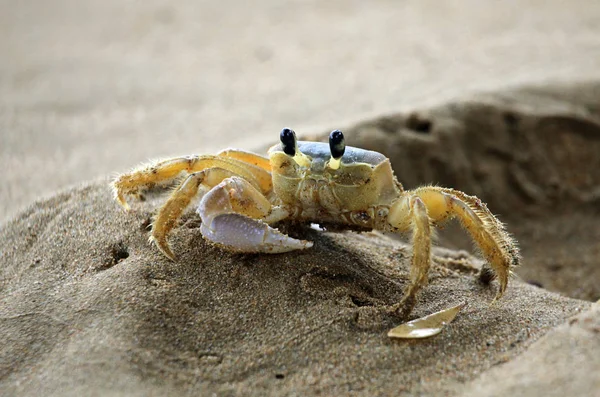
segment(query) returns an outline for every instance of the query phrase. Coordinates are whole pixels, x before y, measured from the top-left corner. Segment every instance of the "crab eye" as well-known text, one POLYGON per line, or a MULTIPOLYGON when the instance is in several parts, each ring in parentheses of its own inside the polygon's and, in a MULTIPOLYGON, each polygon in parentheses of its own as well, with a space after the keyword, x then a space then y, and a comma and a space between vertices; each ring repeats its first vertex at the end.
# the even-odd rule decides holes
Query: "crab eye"
POLYGON ((345 150, 345 142, 343 134, 340 130, 335 130, 330 133, 329 140, 330 149, 332 158, 337 160, 341 158, 344 154, 345 150))
POLYGON ((296 152, 296 145, 297 141, 295 132, 291 129, 287 128, 283 128, 280 134, 280 139, 284 153, 290 156, 295 156, 296 152))

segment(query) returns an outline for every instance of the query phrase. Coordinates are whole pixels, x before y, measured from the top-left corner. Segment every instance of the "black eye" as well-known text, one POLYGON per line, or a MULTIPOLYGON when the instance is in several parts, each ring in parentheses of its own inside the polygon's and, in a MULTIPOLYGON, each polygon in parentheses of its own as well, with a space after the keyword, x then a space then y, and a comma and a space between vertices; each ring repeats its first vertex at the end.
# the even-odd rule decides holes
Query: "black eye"
POLYGON ((293 130, 288 128, 283 128, 280 134, 280 138, 283 150, 287 155, 291 156, 295 156, 296 144, 296 135, 293 130))
POLYGON ((334 159, 340 159, 343 155, 345 151, 345 143, 343 133, 339 130, 335 130, 330 133, 329 142, 331 154, 334 159))

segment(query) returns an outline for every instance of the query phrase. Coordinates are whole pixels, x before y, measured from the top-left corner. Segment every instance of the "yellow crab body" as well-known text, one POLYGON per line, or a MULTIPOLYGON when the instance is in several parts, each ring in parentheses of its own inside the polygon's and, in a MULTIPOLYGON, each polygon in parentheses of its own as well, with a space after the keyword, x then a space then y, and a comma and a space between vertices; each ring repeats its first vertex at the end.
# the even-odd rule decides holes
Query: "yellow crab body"
POLYGON ((402 188, 395 178, 389 160, 379 153, 348 147, 339 167, 335 170, 327 166, 331 158, 328 145, 324 143, 299 141, 298 148, 308 163, 308 167, 300 165, 282 151, 280 143, 269 150, 274 195, 284 204, 296 209, 300 219, 318 221, 325 217, 328 221, 339 222, 339 214, 355 211, 366 211, 370 208, 383 205, 389 206, 397 198, 402 188))

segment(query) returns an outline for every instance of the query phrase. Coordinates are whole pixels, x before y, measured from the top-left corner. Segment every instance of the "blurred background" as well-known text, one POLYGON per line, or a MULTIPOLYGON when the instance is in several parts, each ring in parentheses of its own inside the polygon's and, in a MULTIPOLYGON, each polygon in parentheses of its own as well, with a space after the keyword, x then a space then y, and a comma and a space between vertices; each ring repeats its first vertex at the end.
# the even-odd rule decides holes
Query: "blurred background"
POLYGON ((268 0, 245 1, 83 0, 0 0, 0 221, 4 221, 37 198, 80 182, 121 172, 147 159, 173 155, 213 152, 229 146, 255 150, 277 140, 279 130, 286 125, 301 133, 346 126, 366 118, 446 101, 465 93, 514 86, 526 83, 600 77, 600 0, 525 0, 502 1, 452 0, 294 1, 268 0))

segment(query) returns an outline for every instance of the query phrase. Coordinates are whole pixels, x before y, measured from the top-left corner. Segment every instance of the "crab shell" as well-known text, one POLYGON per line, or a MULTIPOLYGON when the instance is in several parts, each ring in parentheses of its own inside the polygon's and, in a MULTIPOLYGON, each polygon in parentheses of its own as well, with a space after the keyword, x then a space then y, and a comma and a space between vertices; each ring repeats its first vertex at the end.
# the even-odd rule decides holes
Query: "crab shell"
POLYGON ((274 194, 284 205, 300 208, 299 217, 315 221, 324 220, 332 222, 340 222, 338 215, 343 212, 364 211, 375 206, 388 206, 397 198, 403 189, 395 177, 389 159, 380 153, 348 146, 341 160, 332 159, 329 145, 325 143, 299 141, 295 156, 290 156, 283 152, 281 144, 271 147, 268 152, 270 160, 274 194), (335 164, 336 160, 342 163, 335 164))

